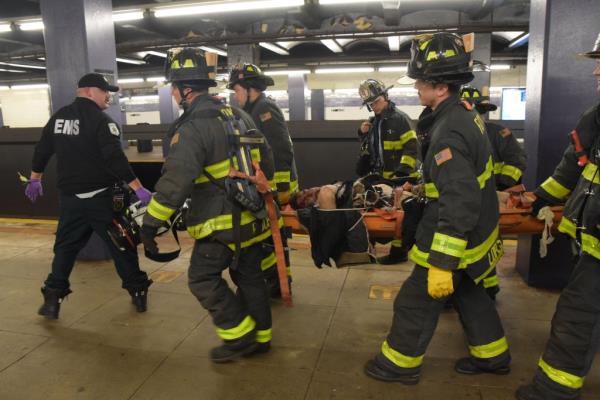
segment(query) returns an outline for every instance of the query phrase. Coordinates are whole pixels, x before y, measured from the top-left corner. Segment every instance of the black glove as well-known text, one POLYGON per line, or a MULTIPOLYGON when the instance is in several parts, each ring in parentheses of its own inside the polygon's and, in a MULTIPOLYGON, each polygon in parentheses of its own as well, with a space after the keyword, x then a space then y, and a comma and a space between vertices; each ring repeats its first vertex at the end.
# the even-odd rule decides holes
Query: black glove
POLYGON ((532 215, 536 218, 541 208, 551 205, 551 203, 545 199, 541 197, 538 196, 534 202, 532 204, 532 215))
POLYGON ((156 242, 154 238, 158 235, 158 227, 154 227, 146 225, 141 226, 140 234, 141 240, 143 244, 146 251, 153 254, 158 254, 158 247, 156 242))
POLYGON ((394 173, 394 178, 402 178, 410 176, 411 172, 413 171, 411 167, 407 166, 400 166, 394 173))

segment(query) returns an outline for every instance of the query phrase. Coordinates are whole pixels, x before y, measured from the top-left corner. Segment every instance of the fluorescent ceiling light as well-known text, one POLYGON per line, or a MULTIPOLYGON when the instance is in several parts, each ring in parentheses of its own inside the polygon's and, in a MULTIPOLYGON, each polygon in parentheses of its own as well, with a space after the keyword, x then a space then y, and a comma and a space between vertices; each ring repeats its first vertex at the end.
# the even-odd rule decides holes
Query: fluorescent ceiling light
POLYGON ((7 90, 11 89, 8 87, 10 86, 0 86, 0 91, 7 90))
POLYGON ((46 68, 45 66, 26 64, 16 63, 4 62, 0 62, 0 65, 5 65, 9 66, 25 68, 38 69, 45 70, 46 68))
POLYGON ((148 77, 147 76, 146 81, 151 82, 163 82, 165 81, 165 77, 163 76, 154 76, 152 77, 148 77))
POLYGON ((4 72, 19 73, 25 73, 26 71, 17 70, 9 69, 0 68, 0 72, 4 72))
POLYGON ((319 3, 321 5, 334 5, 349 4, 366 3, 370 3, 381 2, 381 0, 320 0, 319 3))
POLYGON ((336 39, 324 39, 320 41, 333 52, 336 53, 342 53, 343 51, 342 47, 334 40, 336 39))
POLYGON ((28 21, 21 21, 16 23, 18 24, 20 29, 24 31, 43 30, 44 26, 43 22, 40 20, 32 20, 28 21))
POLYGON ((346 68, 319 68, 315 69, 315 73, 320 74, 324 74, 345 73, 352 73, 369 72, 373 72, 375 68, 371 67, 350 67, 346 68))
POLYGON ((399 51, 400 45, 400 40, 399 36, 388 36, 387 38, 390 51, 399 51))
POLYGON ((127 102, 154 102, 159 100, 159 96, 157 95, 138 95, 140 96, 125 97, 120 99, 120 101, 127 102))
POLYGON ((203 50, 208 52, 217 54, 224 57, 227 57, 227 52, 221 49, 215 48, 216 47, 204 46, 199 46, 199 48, 203 50))
POLYGON ((259 42, 259 45, 262 47, 281 55, 289 55, 288 51, 278 46, 271 43, 265 42, 259 42))
POLYGON ((17 90, 34 89, 43 89, 48 88, 48 84, 47 83, 44 83, 40 84, 31 84, 17 85, 13 85, 12 84, 11 89, 17 90))
POLYGON ((11 31, 11 27, 10 24, 0 24, 0 32, 7 32, 11 31))
POLYGON ((386 66, 384 67, 379 67, 378 70, 380 72, 403 72, 407 71, 407 66, 386 66))
POLYGON ((151 50, 147 50, 149 51, 143 51, 135 53, 140 57, 143 58, 147 56, 148 55, 152 55, 157 57, 166 58, 167 56, 168 55, 164 52, 162 52, 151 50))
POLYGON ((305 69, 301 69, 297 70, 279 70, 265 71, 266 76, 267 75, 274 76, 288 75, 293 74, 309 74, 311 70, 305 69))
POLYGON ((116 12, 112 14, 112 21, 115 22, 121 22, 128 21, 139 20, 144 18, 144 14, 142 10, 130 10, 126 11, 116 12))
POLYGON ((244 1, 220 2, 192 4, 184 6, 174 6, 158 7, 154 8, 154 15, 158 18, 178 16, 185 16, 203 14, 208 14, 232 12, 252 11, 281 8, 289 8, 303 5, 305 0, 288 0, 284 1, 278 0, 264 0, 262 1, 244 1))
POLYGON ((288 91, 286 90, 266 90, 265 93, 266 95, 271 96, 275 98, 283 98, 288 96, 288 91))
POLYGON ((505 64, 491 64, 490 69, 493 70, 506 70, 511 69, 511 65, 505 64))
POLYGON ((141 65, 145 64, 145 61, 141 60, 131 59, 127 58, 123 58, 117 57, 116 60, 118 62, 126 63, 128 64, 141 65))
POLYGON ((125 78, 123 79, 118 79, 118 84, 137 83, 145 82, 143 78, 125 78))
POLYGON ((529 32, 515 38, 509 42, 508 47, 509 48, 514 48, 519 47, 523 45, 529 41, 529 32))

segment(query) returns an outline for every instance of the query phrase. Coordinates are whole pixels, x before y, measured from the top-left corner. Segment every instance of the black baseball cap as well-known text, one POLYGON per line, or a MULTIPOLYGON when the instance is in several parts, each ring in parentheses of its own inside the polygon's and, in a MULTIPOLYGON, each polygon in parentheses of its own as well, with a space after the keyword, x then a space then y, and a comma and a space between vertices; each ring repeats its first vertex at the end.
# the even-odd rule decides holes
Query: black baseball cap
POLYGON ((78 84, 78 88, 91 87, 96 87, 105 91, 114 92, 120 91, 118 86, 110 85, 104 76, 98 73, 89 73, 80 78, 78 84))

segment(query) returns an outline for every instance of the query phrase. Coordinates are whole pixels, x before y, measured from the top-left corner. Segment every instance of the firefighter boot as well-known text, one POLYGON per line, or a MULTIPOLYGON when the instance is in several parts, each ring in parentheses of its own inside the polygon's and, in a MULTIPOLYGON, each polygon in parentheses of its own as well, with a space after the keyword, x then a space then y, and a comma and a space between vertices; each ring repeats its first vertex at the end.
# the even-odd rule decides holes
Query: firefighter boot
POLYGON ((472 357, 465 357, 458 360, 455 364, 455 370, 459 373, 469 375, 476 375, 484 373, 496 374, 497 375, 506 375, 510 372, 510 368, 508 365, 493 369, 489 369, 477 366, 473 361, 472 357))
MULTIPOLYGON (((274 274, 270 274, 265 278, 269 294, 272 299, 277 299, 281 298, 281 292, 279 280, 277 273, 276 267, 273 267, 272 270, 276 270, 274 274)), ((292 280, 291 276, 288 276, 288 283, 290 291, 290 296, 292 292, 292 280)))
POLYGON ((143 285, 132 287, 127 289, 132 299, 132 304, 135 305, 137 313, 142 313, 147 311, 147 299, 148 289, 153 282, 150 278, 143 285))
POLYGON ((371 359, 365 364, 364 371, 366 375, 372 378, 383 381, 390 382, 399 382, 406 385, 416 385, 419 381, 419 374, 400 374, 378 363, 376 359, 371 359))
POLYGON ((395 264, 407 261, 408 257, 408 252, 403 247, 393 246, 390 247, 390 251, 388 255, 381 257, 377 258, 378 263, 384 265, 388 265, 395 264))
POLYGON ((42 287, 41 291, 44 297, 44 303, 38 311, 38 314, 43 316, 49 319, 58 319, 59 316, 60 306, 63 300, 68 294, 73 292, 69 289, 54 289, 46 287, 42 287))
POLYGON ((211 349, 210 354, 211 360, 215 363, 224 363, 232 361, 245 355, 249 355, 255 352, 258 345, 256 341, 256 332, 252 331, 238 339, 232 340, 224 340, 223 345, 211 349))

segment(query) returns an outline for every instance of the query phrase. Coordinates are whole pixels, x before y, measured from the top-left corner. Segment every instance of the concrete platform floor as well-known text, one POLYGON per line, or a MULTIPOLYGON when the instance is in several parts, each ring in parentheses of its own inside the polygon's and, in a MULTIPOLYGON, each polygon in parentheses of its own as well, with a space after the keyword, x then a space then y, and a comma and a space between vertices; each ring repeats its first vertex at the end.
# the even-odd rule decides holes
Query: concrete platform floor
MULTIPOLYGON (((73 294, 65 301, 58 321, 47 321, 35 313, 42 300, 39 289, 51 263, 54 226, 0 224, 0 400, 67 399, 140 400, 177 399, 260 399, 311 400, 334 399, 356 400, 373 399, 511 399, 517 386, 530 380, 549 333, 549 326, 558 293, 526 287, 514 270, 514 247, 508 247, 500 269, 502 290, 498 303, 513 356, 512 373, 507 376, 463 377, 453 371, 454 360, 467 354, 464 336, 455 311, 444 312, 426 356, 421 382, 416 386, 377 382, 364 376, 362 369, 365 362, 376 353, 390 326, 394 293, 413 267, 409 263, 393 266, 368 265, 342 269, 328 268, 319 271, 312 264, 306 238, 293 239, 294 307, 289 309, 276 302, 273 306, 274 331, 273 348, 271 353, 224 365, 213 365, 208 358, 208 350, 219 343, 211 321, 186 286, 186 272, 192 241, 184 239, 182 257, 164 265, 143 258, 142 266, 157 281, 150 290, 149 312, 136 314, 110 262, 78 262, 72 276, 73 294)), ((586 383, 584 400, 600 400, 600 361, 598 357, 586 383)))

